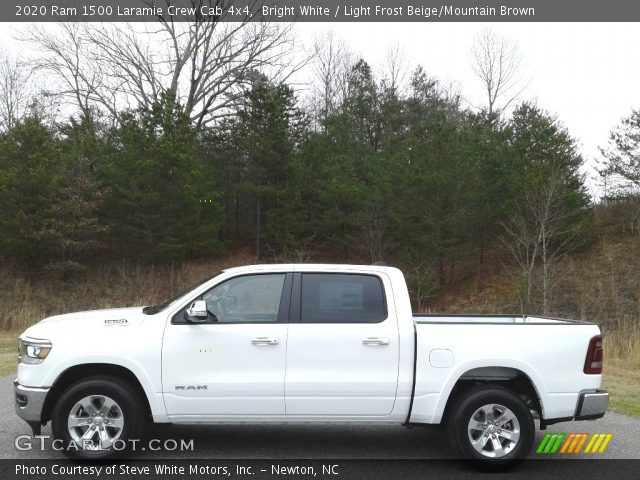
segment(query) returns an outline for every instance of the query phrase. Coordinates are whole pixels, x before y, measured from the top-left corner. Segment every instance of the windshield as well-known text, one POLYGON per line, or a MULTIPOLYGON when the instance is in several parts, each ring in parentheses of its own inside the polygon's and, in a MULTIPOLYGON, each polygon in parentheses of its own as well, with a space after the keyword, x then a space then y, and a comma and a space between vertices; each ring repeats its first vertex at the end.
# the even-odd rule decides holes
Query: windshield
POLYGON ((151 315, 162 311, 167 308, 176 301, 191 291, 195 289, 219 275, 224 272, 220 271, 213 276, 200 281, 193 285, 181 291, 177 294, 171 297, 160 304, 156 305, 147 306, 143 308, 143 313, 151 315))

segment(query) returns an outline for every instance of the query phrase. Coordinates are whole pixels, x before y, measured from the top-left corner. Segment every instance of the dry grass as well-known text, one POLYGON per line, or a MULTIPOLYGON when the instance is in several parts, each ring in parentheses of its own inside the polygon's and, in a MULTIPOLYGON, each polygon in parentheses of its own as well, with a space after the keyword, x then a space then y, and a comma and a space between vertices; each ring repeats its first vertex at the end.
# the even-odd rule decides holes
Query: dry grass
POLYGON ((605 333, 604 338, 605 344, 604 385, 611 393, 611 402, 610 409, 619 412, 640 416, 640 322, 632 325, 625 325, 605 333))
POLYGON ((626 361, 610 360, 605 361, 605 368, 603 386, 611 392, 610 410, 631 415, 640 416, 640 374, 637 368, 631 367, 626 361))
POLYGON ((17 343, 18 333, 0 332, 0 376, 4 376, 11 373, 15 373, 17 364, 17 343))

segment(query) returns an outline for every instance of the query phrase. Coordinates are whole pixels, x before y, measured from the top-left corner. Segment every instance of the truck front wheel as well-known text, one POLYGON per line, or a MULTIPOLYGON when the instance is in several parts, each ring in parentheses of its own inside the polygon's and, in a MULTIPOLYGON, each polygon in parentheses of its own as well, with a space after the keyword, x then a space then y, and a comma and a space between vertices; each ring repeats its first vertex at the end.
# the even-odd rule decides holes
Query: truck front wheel
POLYGON ((532 447, 535 436, 535 426, 532 414, 523 400, 510 390, 495 385, 484 385, 471 388, 463 391, 452 406, 452 413, 448 425, 450 438, 454 447, 460 451, 466 458, 491 465, 506 465, 527 457, 532 447))
POLYGON ((104 459, 130 449, 132 445, 139 441, 143 432, 144 414, 142 403, 131 386, 117 377, 93 377, 74 384, 63 393, 55 404, 52 414, 52 432, 54 437, 60 441, 67 457, 74 459, 104 459))

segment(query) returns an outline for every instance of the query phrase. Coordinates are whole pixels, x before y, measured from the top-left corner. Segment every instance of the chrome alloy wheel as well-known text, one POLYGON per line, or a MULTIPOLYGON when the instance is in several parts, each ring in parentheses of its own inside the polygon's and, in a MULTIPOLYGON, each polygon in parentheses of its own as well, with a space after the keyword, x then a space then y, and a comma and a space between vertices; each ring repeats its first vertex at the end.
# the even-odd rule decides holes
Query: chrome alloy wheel
POLYGON ((121 409, 117 403, 109 397, 101 395, 91 395, 83 398, 74 405, 69 414, 67 423, 70 437, 80 449, 96 451, 108 449, 113 446, 114 442, 120 438, 124 425, 124 418, 121 409))
POLYGON ((477 409, 471 417, 468 424, 468 436, 473 448, 485 457, 494 458, 500 458, 510 453, 517 446, 520 436, 520 425, 516 416, 510 409, 502 405, 496 404, 488 404, 477 409))

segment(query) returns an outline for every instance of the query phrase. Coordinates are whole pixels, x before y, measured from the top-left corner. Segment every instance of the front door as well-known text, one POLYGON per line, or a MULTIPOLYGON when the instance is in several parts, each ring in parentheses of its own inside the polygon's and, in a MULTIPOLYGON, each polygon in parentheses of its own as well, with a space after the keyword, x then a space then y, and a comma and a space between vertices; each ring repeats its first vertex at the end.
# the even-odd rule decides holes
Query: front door
POLYGON ((202 323, 193 323, 185 313, 187 305, 173 317, 165 330, 162 357, 162 378, 165 406, 170 417, 190 417, 195 420, 224 415, 285 415, 284 391, 287 333, 287 321, 292 275, 284 273, 270 273, 240 276, 225 280, 194 300, 205 300, 209 317, 202 323))

